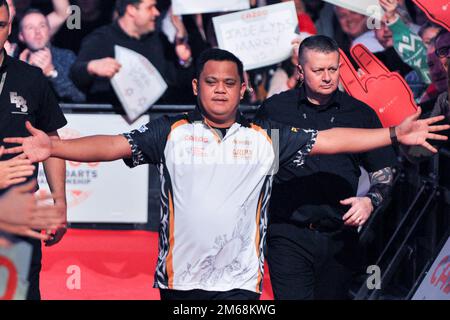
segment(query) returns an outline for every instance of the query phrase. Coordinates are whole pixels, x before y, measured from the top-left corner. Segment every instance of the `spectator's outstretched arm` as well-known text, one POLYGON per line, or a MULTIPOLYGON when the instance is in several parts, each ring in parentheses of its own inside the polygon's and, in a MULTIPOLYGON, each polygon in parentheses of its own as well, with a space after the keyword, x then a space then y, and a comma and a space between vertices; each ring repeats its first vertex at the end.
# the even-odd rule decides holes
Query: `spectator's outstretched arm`
MULTIPOLYGON (((328 130, 320 131, 317 137, 317 140, 312 150, 311 154, 326 154, 349 153, 360 153, 390 145, 392 144, 390 128, 372 129, 334 128, 328 130)), ((435 134, 434 132, 450 129, 450 125, 431 125, 444 119, 444 116, 439 116, 422 120, 418 120, 422 110, 418 108, 417 112, 413 115, 407 118, 398 126, 394 127, 397 139, 400 144, 407 145, 420 145, 433 152, 438 152, 435 148, 427 142, 427 139, 440 140, 447 140, 446 136, 435 134)), ((22 152, 20 148, 17 152, 22 152)))
POLYGON ((130 144, 124 136, 118 135, 114 136, 100 135, 86 137, 77 139, 63 140, 51 138, 44 132, 35 128, 27 121, 26 126, 32 136, 25 138, 7 138, 3 140, 8 143, 12 143, 21 144, 21 146, 4 150, 8 154, 20 153, 23 151, 32 162, 43 162, 51 157, 80 162, 93 162, 112 161, 125 158, 131 158, 132 153, 130 144))
POLYGON ((70 13, 69 9, 70 5, 69 0, 52 0, 53 5, 53 9, 54 11, 47 15, 48 23, 49 21, 50 31, 50 35, 52 36, 57 33, 68 17, 69 17, 70 13))
POLYGON ((396 12, 398 4, 398 0, 379 0, 381 6, 385 12, 386 23, 393 34, 394 47, 402 60, 417 72, 423 82, 427 84, 431 84, 430 72, 427 63, 427 50, 420 37, 411 30, 400 18, 396 12))
POLYGON ((49 236, 33 230, 37 230, 51 228, 59 228, 65 223, 65 219, 60 213, 60 208, 56 205, 40 205, 39 202, 51 199, 58 199, 58 196, 49 195, 40 197, 36 197, 33 193, 36 187, 36 181, 34 180, 26 184, 19 186, 13 188, 0 198, 0 230, 13 234, 30 237, 42 240, 48 240, 49 236))

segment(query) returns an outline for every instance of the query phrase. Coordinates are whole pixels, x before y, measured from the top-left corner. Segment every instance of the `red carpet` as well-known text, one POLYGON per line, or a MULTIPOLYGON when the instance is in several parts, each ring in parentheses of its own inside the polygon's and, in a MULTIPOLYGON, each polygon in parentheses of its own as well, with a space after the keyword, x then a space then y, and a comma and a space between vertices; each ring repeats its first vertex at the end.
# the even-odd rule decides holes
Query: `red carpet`
MULTIPOLYGON (((92 299, 109 300, 159 300, 159 290, 152 288, 157 256, 158 241, 157 233, 142 231, 116 231, 82 230, 70 229, 60 243, 53 247, 43 247, 43 267, 41 275, 41 291, 43 299, 60 300, 88 300, 92 299)), ((262 300, 273 300, 272 290, 266 268, 262 300)))

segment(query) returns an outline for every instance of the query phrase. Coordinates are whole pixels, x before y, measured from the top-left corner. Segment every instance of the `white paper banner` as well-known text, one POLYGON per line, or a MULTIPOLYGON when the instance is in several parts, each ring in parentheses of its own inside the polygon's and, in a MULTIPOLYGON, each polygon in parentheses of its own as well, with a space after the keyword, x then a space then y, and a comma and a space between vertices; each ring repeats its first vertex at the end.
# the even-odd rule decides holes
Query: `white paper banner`
POLYGON ((245 70, 249 70, 278 63, 290 57, 292 53, 292 46, 291 41, 297 37, 295 31, 298 25, 298 20, 294 3, 292 1, 283 3, 234 13, 213 18, 214 26, 218 42, 220 48, 232 52, 242 60, 245 70))
POLYGON ((380 5, 378 0, 356 0, 358 1, 352 0, 323 0, 330 3, 350 10, 359 13, 363 15, 379 17, 383 15, 383 11, 380 5))
POLYGON ((221 12, 236 11, 248 9, 250 8, 249 0, 216 0, 212 1, 196 0, 172 0, 172 10, 175 15, 182 15, 202 13, 221 12))
POLYGON ((433 264, 419 287, 411 300, 450 300, 450 238, 449 238, 433 264))
POLYGON ((111 80, 112 85, 130 121, 134 121, 145 112, 163 95, 167 88, 167 85, 157 69, 143 56, 129 49, 115 45, 115 58, 122 66, 120 70, 111 80))
POLYGON ((31 261, 32 250, 31 245, 22 241, 14 243, 10 248, 0 248, 0 300, 25 300, 28 287, 27 279, 31 261))
MULTIPOLYGON (((91 163, 66 162, 66 183, 68 207, 68 221, 80 223, 146 223, 148 214, 148 166, 144 165, 131 169, 126 166, 121 159, 113 162, 91 163)), ((118 134, 131 131, 148 122, 149 116, 140 117, 131 127, 120 115, 72 114, 65 114, 69 124, 58 132, 63 139, 76 138, 84 136, 99 134, 118 134)), ((49 193, 49 188, 41 165, 38 178, 41 193, 49 193)))

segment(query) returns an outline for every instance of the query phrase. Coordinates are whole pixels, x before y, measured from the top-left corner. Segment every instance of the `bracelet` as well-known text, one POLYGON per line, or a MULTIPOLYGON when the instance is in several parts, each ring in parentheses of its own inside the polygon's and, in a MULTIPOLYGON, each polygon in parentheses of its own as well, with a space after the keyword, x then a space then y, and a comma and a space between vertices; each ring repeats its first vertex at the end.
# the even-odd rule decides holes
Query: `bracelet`
POLYGON ((398 146, 399 144, 395 129, 396 127, 394 126, 389 128, 390 138, 393 146, 398 146))

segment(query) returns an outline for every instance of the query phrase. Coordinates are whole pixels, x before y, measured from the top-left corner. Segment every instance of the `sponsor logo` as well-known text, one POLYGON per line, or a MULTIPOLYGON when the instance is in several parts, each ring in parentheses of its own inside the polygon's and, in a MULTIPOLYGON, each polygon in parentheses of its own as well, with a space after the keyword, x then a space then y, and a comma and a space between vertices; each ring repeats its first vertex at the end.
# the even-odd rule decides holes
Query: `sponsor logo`
POLYGON ((17 92, 10 92, 10 100, 11 104, 15 104, 17 109, 20 111, 18 112, 13 112, 11 113, 28 114, 28 110, 27 101, 21 96, 19 96, 17 92))
POLYGON ((186 135, 185 137, 185 141, 189 141, 205 143, 209 143, 209 139, 206 137, 201 137, 190 135, 186 135))

